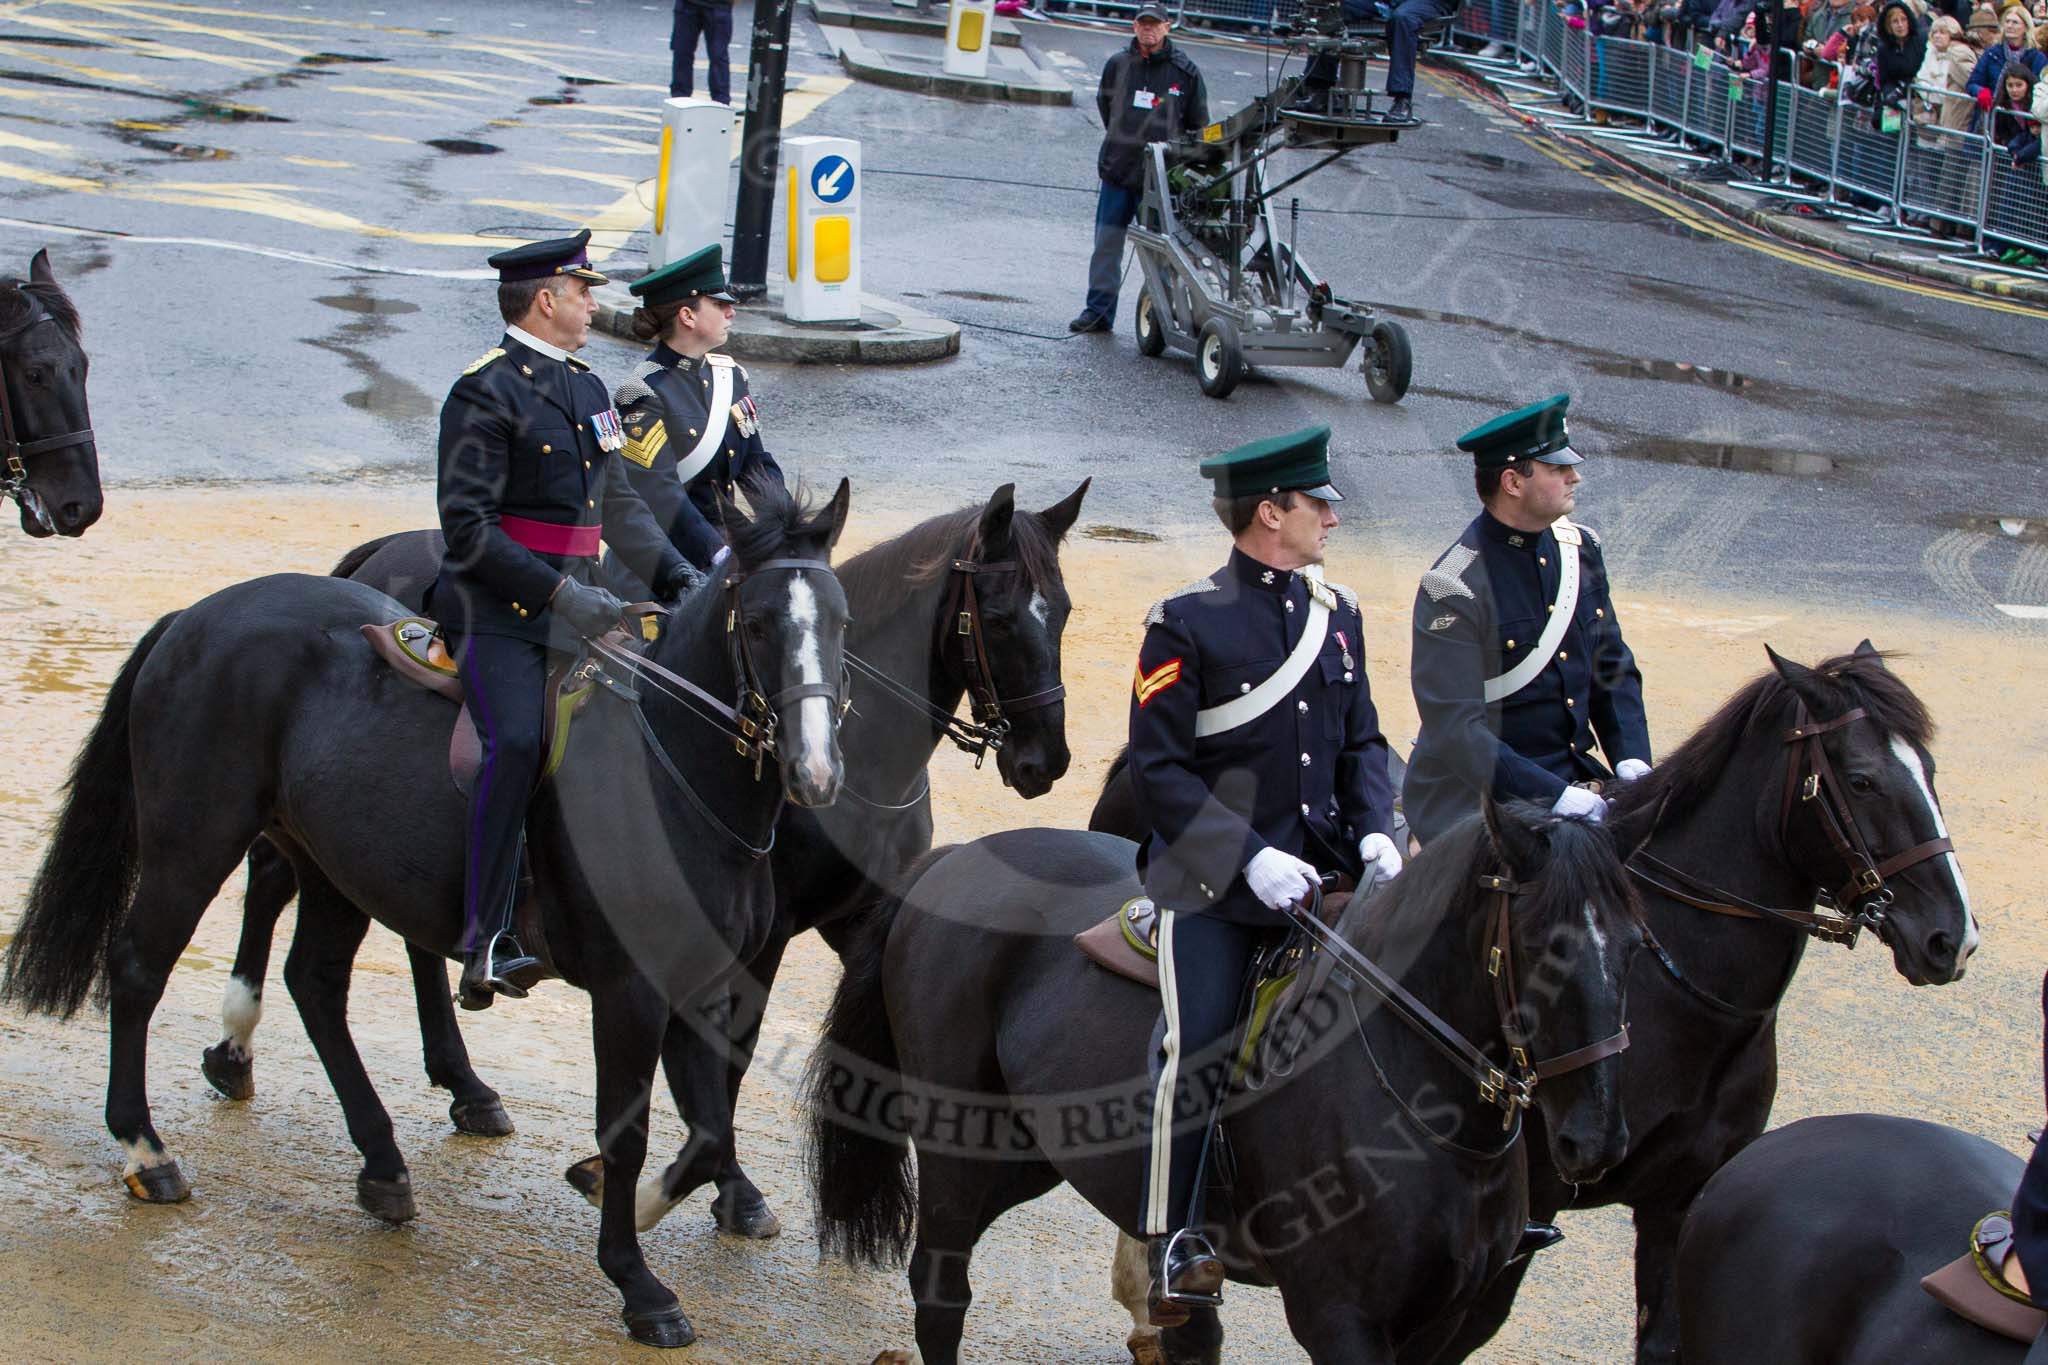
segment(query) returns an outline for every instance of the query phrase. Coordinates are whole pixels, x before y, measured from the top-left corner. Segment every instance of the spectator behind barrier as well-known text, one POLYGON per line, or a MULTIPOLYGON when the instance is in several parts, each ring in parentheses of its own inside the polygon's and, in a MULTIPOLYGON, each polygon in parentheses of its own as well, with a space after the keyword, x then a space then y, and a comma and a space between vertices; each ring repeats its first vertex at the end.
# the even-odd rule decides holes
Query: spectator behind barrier
POLYGON ((1849 23, 1854 9, 1852 0, 1830 0, 1821 4, 1817 0, 1808 11, 1802 33, 1801 50, 1810 59, 1803 83, 1814 89, 1825 89, 1831 78, 1830 69, 1816 60, 1819 50, 1849 23))
POLYGON ((1872 108, 1875 100, 1875 61, 1877 44, 1876 11, 1871 5, 1859 3, 1852 9, 1849 21, 1814 52, 1824 71, 1832 64, 1840 69, 1839 98, 1844 102, 1872 108))
POLYGON ((1975 105, 1965 91, 1978 54, 1963 36, 1961 27, 1951 15, 1936 15, 1930 30, 1925 56, 1915 83, 1921 90, 1915 114, 1916 121, 1959 131, 1967 131, 1975 105), (1951 92, 1946 94, 1930 94, 1939 91, 1951 92))
POLYGON ((1994 99, 1991 139, 2010 155, 2014 167, 2025 167, 2039 160, 2041 145, 2039 126, 2032 113, 2036 83, 2033 73, 2017 62, 2008 66, 2000 82, 2000 92, 1994 99))
POLYGON ((1884 111, 1903 109, 1911 88, 1917 77, 1926 55, 1927 41, 1907 0, 1886 0, 1878 16, 1874 70, 1875 84, 1875 104, 1874 123, 1881 128, 1884 111))
POLYGON ((1965 25, 1967 39, 1980 55, 2000 41, 2000 27, 1996 11, 1986 5, 1980 5, 1973 9, 1965 25))
POLYGON ((2048 55, 2030 45, 2030 27, 2023 7, 2015 6, 2007 10, 2001 22, 2001 40, 1985 50, 1974 68, 1966 89, 1977 103, 1977 115, 1972 119, 1971 132, 1988 132, 1984 115, 1993 108, 2000 83, 2000 76, 2010 63, 2022 64, 2028 72, 2030 88, 2048 65, 2048 55))

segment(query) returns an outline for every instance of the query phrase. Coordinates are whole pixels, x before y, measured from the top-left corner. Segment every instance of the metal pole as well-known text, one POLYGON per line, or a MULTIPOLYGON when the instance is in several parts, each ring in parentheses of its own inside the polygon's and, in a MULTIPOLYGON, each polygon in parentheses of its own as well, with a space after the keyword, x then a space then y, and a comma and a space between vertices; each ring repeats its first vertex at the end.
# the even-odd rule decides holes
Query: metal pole
POLYGON ((1777 99, 1779 76, 1779 60, 1783 50, 1783 33, 1787 6, 1781 2, 1775 13, 1771 15, 1769 42, 1769 57, 1766 82, 1761 177, 1763 183, 1770 184, 1773 174, 1773 156, 1777 118, 1777 99))
POLYGON ((758 299, 766 293, 767 266, 773 220, 788 49, 795 0, 757 0, 750 55, 740 183, 736 202, 731 289, 740 299, 758 299))

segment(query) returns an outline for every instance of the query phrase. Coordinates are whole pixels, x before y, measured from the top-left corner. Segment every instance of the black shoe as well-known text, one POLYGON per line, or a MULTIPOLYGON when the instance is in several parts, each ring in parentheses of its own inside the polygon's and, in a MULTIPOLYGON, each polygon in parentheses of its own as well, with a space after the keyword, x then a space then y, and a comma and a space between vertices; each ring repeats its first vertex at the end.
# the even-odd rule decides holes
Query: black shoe
POLYGON ((1111 323, 1109 319, 1092 311, 1084 311, 1068 323, 1070 332, 1081 334, 1085 333, 1104 332, 1111 330, 1111 323))
POLYGON ((1411 96, 1401 95, 1392 97, 1392 101, 1388 116, 1391 121, 1414 121, 1411 96))
POLYGON ((1189 1309, 1196 1306, 1215 1307, 1221 1305, 1225 1269, 1213 1248, 1198 1230, 1184 1229, 1169 1236, 1150 1238, 1147 1249, 1152 1281, 1148 1290, 1148 1313, 1154 1326, 1175 1326, 1185 1321, 1189 1309))
POLYGON ((539 959, 525 953, 509 930, 501 930, 490 938, 484 946, 465 955, 457 999, 462 1008, 474 1011, 488 1008, 497 994, 520 1000, 541 977, 542 965, 539 959))
POLYGON ((1298 92, 1296 96, 1285 108, 1284 112, 1317 115, 1328 115, 1330 107, 1330 89, 1326 87, 1315 89, 1305 89, 1298 92))
POLYGON ((1508 1263, 1513 1264, 1561 1242, 1565 1236, 1559 1228, 1552 1224, 1529 1222, 1525 1226, 1517 1246, 1508 1263))

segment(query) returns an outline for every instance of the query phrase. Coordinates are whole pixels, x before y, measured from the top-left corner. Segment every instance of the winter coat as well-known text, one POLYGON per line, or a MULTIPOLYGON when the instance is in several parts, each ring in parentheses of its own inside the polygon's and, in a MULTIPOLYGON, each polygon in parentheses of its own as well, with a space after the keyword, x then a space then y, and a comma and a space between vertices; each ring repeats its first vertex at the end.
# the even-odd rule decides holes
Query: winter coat
MULTIPOLYGON (((2009 60, 2018 60, 2025 65, 2032 81, 2038 81, 2048 62, 2048 55, 2029 46, 2014 50, 2001 40, 1987 49, 1978 59, 1966 86, 1967 93, 1974 99, 1980 90, 1991 91, 1995 101, 2000 87, 2000 79, 2009 60)), ((1987 131, 1981 108, 1972 114, 1971 132, 1987 131)))
POLYGON ((1875 67, 1878 103, 1882 105, 1903 99, 1908 89, 1916 80, 1927 52, 1927 38, 1912 9, 1904 0, 1886 0, 1877 17, 1875 67), (1902 41, 1894 38, 1889 31, 1888 18, 1895 11, 1905 13, 1908 23, 1907 37, 1902 41))
POLYGON ((2042 144, 2039 125, 2032 116, 2032 109, 2039 90, 2030 76, 2027 90, 2019 100, 2008 102, 2002 87, 1995 101, 1991 123, 1991 138, 2011 156, 2016 164, 2025 166, 2039 159, 2042 144))
POLYGON ((1945 52, 1936 50, 1930 42, 1917 84, 1926 89, 1954 92, 1946 95, 1922 96, 1922 112, 1916 116, 1921 123, 1932 123, 1957 131, 1968 131, 1975 108, 1974 102, 1965 91, 1977 57, 1976 51, 1960 38, 1951 41, 1945 52))

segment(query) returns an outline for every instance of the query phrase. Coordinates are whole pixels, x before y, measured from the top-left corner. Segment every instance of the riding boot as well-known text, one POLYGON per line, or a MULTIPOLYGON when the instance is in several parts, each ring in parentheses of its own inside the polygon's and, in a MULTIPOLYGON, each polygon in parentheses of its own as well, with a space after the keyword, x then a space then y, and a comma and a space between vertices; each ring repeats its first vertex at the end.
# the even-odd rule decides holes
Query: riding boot
POLYGON ((1215 1307, 1221 1305, 1225 1268, 1210 1243, 1198 1229, 1186 1228, 1172 1234, 1148 1239, 1149 1288, 1148 1293, 1148 1313, 1154 1326, 1175 1326, 1185 1321, 1190 1308, 1197 1306, 1215 1307))
POLYGON ((1532 1222, 1527 1222, 1518 1243, 1507 1264, 1512 1265, 1523 1260, 1564 1240, 1565 1234, 1554 1224, 1532 1222))
POLYGON ((496 930, 479 946, 465 952, 457 1002, 468 1011, 488 1008, 497 994, 520 1000, 542 976, 542 964, 539 959, 525 952, 508 926, 496 930))

